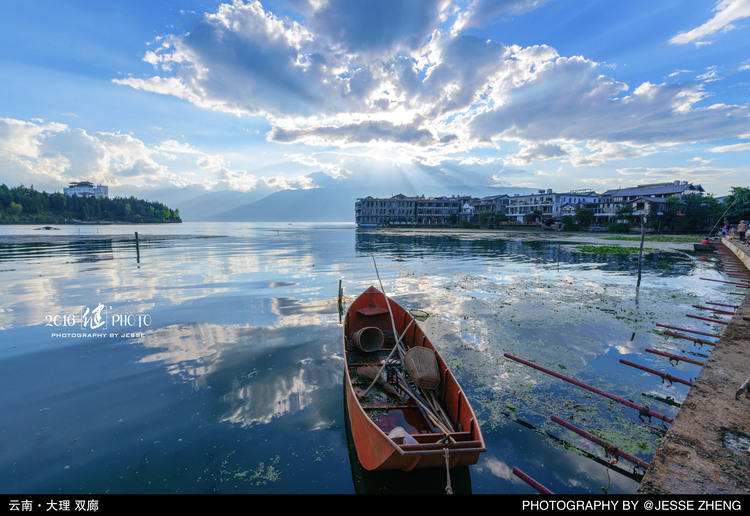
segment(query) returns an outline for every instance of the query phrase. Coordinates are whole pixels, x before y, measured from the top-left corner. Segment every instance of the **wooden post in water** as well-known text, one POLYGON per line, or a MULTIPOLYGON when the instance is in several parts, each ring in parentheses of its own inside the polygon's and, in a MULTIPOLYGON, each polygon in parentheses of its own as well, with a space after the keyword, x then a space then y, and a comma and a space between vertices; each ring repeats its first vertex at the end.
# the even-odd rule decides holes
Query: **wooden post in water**
POLYGON ((135 237, 137 256, 137 263, 140 263, 140 259, 139 242, 138 232, 135 232, 135 237))
POLYGON ((642 261, 643 249, 645 237, 645 216, 641 215, 641 237, 639 253, 638 263, 638 267, 637 290, 640 285, 641 279, 642 265, 642 261))

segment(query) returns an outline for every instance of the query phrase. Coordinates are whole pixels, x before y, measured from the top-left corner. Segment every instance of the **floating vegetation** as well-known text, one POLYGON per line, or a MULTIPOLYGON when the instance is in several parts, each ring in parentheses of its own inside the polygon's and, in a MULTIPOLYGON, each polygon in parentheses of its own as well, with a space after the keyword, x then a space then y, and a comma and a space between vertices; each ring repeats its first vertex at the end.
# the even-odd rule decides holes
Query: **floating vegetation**
POLYGON ((269 465, 261 461, 254 470, 233 469, 228 466, 228 460, 223 461, 218 481, 222 482, 234 483, 239 482, 248 483, 255 486, 259 486, 280 481, 280 472, 278 468, 279 460, 279 456, 271 457, 269 465))
MULTIPOLYGON (((585 253, 590 253, 610 255, 630 255, 639 253, 640 247, 605 246, 589 245, 583 245, 581 246, 576 246, 573 248, 585 253)), ((654 252, 654 249, 644 248, 643 252, 654 252)))

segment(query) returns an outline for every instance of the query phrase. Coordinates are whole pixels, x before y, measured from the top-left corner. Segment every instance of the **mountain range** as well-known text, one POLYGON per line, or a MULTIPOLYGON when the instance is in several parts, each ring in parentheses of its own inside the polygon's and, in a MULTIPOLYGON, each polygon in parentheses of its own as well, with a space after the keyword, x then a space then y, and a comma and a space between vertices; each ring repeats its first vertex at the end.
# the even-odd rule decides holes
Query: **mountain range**
POLYGON ((450 187, 450 191, 438 192, 395 192, 386 187, 372 189, 354 188, 317 188, 276 191, 272 193, 255 191, 245 192, 231 190, 213 191, 186 189, 166 189, 141 192, 139 196, 164 203, 173 209, 178 208, 183 221, 228 222, 234 221, 265 222, 354 222, 354 208, 356 199, 369 196, 378 197, 390 197, 399 193, 409 196, 420 195, 469 195, 475 197, 482 197, 504 194, 523 194, 536 191, 535 189, 512 187, 486 187, 464 186, 462 187, 450 187))

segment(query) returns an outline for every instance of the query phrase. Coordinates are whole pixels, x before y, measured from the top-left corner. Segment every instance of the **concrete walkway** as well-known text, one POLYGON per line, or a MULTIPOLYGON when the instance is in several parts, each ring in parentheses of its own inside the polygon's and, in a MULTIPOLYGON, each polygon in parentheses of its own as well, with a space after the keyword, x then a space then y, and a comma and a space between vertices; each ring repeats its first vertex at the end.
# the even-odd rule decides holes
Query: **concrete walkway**
MULTIPOLYGON (((735 285, 734 291, 745 296, 736 295, 738 308, 711 353, 672 423, 639 486, 636 494, 750 494, 750 398, 735 399, 735 393, 750 375, 750 289, 735 285)), ((726 268, 750 269, 750 247, 724 239, 721 243, 716 242, 717 250, 722 253, 722 262, 726 268)), ((742 279, 727 278, 732 281, 743 282, 742 279)), ((737 275, 750 274, 746 269, 737 275)))

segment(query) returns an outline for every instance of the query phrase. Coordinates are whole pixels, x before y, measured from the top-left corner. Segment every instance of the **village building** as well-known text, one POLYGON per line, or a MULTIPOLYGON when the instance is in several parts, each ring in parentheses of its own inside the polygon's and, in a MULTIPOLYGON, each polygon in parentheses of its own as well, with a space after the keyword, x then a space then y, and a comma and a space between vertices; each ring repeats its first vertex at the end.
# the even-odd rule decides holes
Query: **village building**
POLYGON ((668 196, 703 195, 704 189, 699 185, 694 185, 685 181, 676 181, 609 190, 601 194, 588 190, 576 190, 565 192, 555 192, 551 189, 541 190, 531 194, 497 195, 480 198, 465 196, 435 197, 396 195, 389 198, 376 198, 369 196, 355 201, 355 220, 358 226, 413 226, 444 227, 451 226, 460 221, 491 227, 500 224, 538 224, 549 226, 562 221, 563 217, 574 217, 584 208, 594 213, 594 226, 600 228, 617 220, 618 214, 624 206, 632 206, 630 213, 635 216, 664 213, 668 196))
POLYGON ((557 193, 550 189, 545 190, 539 190, 536 194, 516 195, 510 198, 506 214, 509 219, 518 223, 541 222, 547 224, 561 220, 563 214, 563 206, 566 206, 565 214, 575 214, 581 206, 595 204, 599 198, 593 190, 578 190, 561 193, 557 193))
POLYGON ((632 204, 634 208, 633 213, 637 215, 648 215, 653 206, 658 210, 666 205, 666 198, 674 196, 681 198, 687 195, 701 195, 705 192, 701 185, 694 185, 685 181, 675 181, 670 183, 661 183, 642 185, 634 187, 609 190, 601 194, 595 214, 595 219, 598 225, 605 225, 616 220, 618 211, 626 204, 632 204))
POLYGON ((410 197, 401 194, 388 198, 374 198, 370 196, 356 200, 355 207, 355 220, 358 226, 448 226, 460 220, 474 217, 475 209, 472 198, 468 196, 459 196, 430 198, 422 196, 410 197))
POLYGON ((108 187, 101 185, 95 185, 91 182, 87 181, 80 181, 78 182, 71 182, 67 188, 63 188, 64 195, 71 197, 74 195, 81 197, 99 197, 108 198, 108 187))
POLYGON ((506 194, 485 197, 480 199, 475 202, 475 209, 477 221, 480 225, 494 225, 507 219, 507 209, 510 202, 510 196, 506 194))

